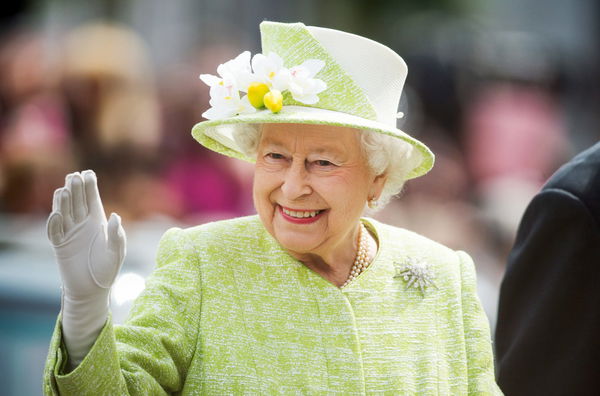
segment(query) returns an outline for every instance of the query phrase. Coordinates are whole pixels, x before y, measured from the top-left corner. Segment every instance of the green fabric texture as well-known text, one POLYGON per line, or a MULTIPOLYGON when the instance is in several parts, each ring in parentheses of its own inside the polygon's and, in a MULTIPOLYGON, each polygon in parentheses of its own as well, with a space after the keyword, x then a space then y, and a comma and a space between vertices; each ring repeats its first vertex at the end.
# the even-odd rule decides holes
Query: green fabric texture
POLYGON ((302 23, 281 23, 265 21, 260 24, 262 47, 262 52, 267 55, 271 50, 281 56, 286 67, 290 67, 301 64, 308 59, 319 59, 325 61, 325 66, 315 77, 327 82, 327 89, 319 94, 319 101, 313 105, 307 105, 294 101, 290 94, 284 91, 284 107, 279 113, 273 113, 269 110, 262 110, 252 114, 244 114, 221 119, 210 120, 197 123, 192 130, 192 136, 205 147, 222 154, 254 163, 254 158, 249 158, 238 150, 231 131, 242 124, 285 123, 317 124, 365 129, 402 139, 417 149, 422 157, 421 163, 408 174, 407 179, 412 179, 426 174, 434 165, 434 155, 426 145, 396 127, 376 121, 377 116, 373 105, 365 93, 343 69, 302 23), (305 112, 304 109, 323 109, 326 113, 305 112))
MULTIPOLYGON (((375 109, 363 91, 314 37, 310 33, 303 23, 293 23, 289 24, 265 21, 260 24, 263 55, 274 52, 284 59, 284 66, 289 68, 298 65, 309 59, 318 59, 325 62, 325 66, 315 77, 324 81, 327 85, 327 89, 319 94, 319 101, 310 107, 339 111, 372 120, 377 120, 377 115, 375 109)), ((294 101, 291 95, 286 95, 284 105, 305 105, 299 102, 294 101)))
POLYGON ((265 230, 257 216, 207 224, 184 230, 171 228, 160 241, 156 269, 148 280, 146 289, 137 300, 125 325, 113 327, 109 319, 91 350, 81 364, 69 374, 62 371, 66 356, 58 322, 53 336, 45 371, 44 392, 49 395, 116 395, 315 394, 363 395, 373 394, 466 395, 501 395, 495 383, 489 325, 476 295, 474 265, 467 254, 456 252, 416 234, 367 219, 362 221, 377 236, 380 246, 377 256, 368 269, 344 288, 338 288, 287 254, 265 230), (429 288, 423 293, 396 276, 397 266, 409 257, 424 260, 434 269, 436 287, 429 288))

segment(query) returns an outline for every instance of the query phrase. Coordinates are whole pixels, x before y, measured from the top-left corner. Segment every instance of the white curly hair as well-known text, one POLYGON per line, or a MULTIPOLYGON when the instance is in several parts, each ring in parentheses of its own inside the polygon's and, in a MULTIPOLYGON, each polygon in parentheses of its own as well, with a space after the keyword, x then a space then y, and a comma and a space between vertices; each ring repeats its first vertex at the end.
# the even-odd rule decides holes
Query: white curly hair
MULTIPOLYGON (((360 130, 360 138, 361 148, 368 165, 376 176, 386 174, 386 181, 378 201, 376 210, 382 209, 393 197, 401 192, 407 176, 422 160, 421 153, 410 144, 401 139, 370 130, 360 130)), ((242 153, 251 158, 255 158, 262 133, 262 124, 247 124, 242 128, 236 129, 233 136, 242 153)))

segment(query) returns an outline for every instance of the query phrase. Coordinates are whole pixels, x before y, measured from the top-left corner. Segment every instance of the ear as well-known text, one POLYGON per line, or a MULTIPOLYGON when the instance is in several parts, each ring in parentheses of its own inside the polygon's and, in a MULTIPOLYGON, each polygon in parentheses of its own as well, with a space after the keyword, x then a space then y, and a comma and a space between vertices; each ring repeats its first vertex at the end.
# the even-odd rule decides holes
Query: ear
POLYGON ((368 195, 369 199, 374 198, 377 200, 380 198, 383 188, 384 187, 387 180, 387 173, 385 173, 375 176, 375 177, 373 181, 368 195))

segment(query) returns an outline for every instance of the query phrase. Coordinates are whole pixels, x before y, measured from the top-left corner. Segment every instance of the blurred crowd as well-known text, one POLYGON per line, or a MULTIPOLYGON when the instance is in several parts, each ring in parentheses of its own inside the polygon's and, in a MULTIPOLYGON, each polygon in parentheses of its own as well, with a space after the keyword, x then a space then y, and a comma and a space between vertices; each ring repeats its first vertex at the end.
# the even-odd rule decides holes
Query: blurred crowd
POLYGON ((222 56, 229 56, 226 49, 218 49, 209 57, 199 55, 188 64, 176 65, 160 74, 154 72, 144 41, 130 29, 113 23, 97 22, 81 26, 67 33, 51 54, 43 36, 33 30, 15 30, 6 35, 0 44, 0 211, 17 214, 34 214, 45 217, 51 209, 53 191, 62 185, 66 174, 77 170, 92 169, 98 174, 102 196, 107 210, 118 212, 127 222, 141 220, 158 213, 180 220, 197 221, 248 214, 252 211, 248 193, 241 193, 248 188, 247 169, 231 164, 194 143, 189 133, 207 103, 208 91, 197 78, 198 71, 219 64, 212 58, 222 51, 222 56))

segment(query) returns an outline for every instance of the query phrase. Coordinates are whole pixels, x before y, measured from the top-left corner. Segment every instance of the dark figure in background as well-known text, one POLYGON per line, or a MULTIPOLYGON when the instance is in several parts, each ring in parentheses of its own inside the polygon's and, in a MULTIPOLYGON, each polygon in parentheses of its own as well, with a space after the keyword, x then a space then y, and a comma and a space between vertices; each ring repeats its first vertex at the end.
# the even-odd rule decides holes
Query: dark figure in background
POLYGON ((515 245, 510 255, 506 274, 501 287, 496 343, 498 364, 498 383, 506 395, 598 395, 600 391, 600 142, 578 155, 555 173, 529 205, 520 224, 515 245))

